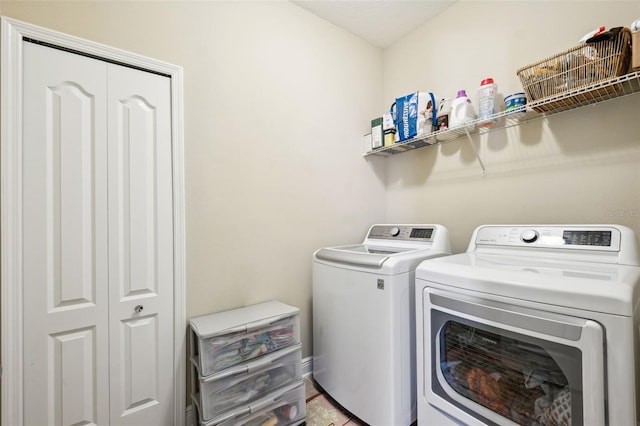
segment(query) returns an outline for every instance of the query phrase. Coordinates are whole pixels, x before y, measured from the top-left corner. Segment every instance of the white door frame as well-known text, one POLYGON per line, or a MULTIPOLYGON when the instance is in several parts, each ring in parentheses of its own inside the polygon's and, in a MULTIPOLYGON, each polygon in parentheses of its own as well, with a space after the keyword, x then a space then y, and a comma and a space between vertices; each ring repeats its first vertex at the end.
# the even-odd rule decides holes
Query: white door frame
POLYGON ((174 404, 174 425, 183 426, 185 422, 186 395, 186 282, 183 147, 183 72, 181 67, 5 17, 1 17, 1 67, 0 106, 2 113, 0 120, 0 256, 1 362, 2 366, 1 407, 1 425, 22 425, 25 403, 23 393, 23 333, 22 308, 23 302, 22 263, 22 118, 22 70, 22 47, 24 38, 39 41, 101 59, 167 75, 171 78, 171 104, 173 192, 174 254, 174 377, 175 381, 174 404))

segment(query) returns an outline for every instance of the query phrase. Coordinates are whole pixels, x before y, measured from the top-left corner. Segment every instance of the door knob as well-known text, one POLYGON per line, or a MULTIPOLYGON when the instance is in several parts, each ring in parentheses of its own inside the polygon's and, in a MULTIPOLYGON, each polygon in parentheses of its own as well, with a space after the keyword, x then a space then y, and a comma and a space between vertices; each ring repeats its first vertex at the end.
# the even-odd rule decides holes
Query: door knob
POLYGON ((143 306, 141 305, 136 305, 134 309, 136 313, 138 313, 142 312, 143 308, 143 306))

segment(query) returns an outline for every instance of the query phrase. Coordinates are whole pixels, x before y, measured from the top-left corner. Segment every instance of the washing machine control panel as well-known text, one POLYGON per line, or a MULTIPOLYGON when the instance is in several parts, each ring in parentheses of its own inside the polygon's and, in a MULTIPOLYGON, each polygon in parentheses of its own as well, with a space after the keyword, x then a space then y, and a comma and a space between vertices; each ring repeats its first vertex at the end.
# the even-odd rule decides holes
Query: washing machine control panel
POLYGON ((367 239, 382 239, 393 240, 416 241, 432 241, 434 236, 435 228, 431 227, 410 226, 404 225, 375 225, 370 230, 367 239))
POLYGON ((488 225, 478 229, 475 241, 476 245, 510 246, 550 248, 561 249, 618 251, 620 247, 620 231, 614 227, 600 226, 540 226, 536 225, 530 226, 498 226, 488 225))

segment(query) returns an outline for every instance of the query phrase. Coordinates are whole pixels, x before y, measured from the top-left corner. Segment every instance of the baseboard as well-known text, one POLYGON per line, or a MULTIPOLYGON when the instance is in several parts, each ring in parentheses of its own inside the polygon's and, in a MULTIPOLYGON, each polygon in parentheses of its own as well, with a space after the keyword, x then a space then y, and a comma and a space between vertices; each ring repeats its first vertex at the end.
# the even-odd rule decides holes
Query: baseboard
POLYGON ((313 373, 313 358, 314 357, 310 356, 309 357, 303 358, 302 361, 302 373, 303 377, 305 377, 313 373))
POLYGON ((188 426, 195 426, 194 415, 193 405, 189 405, 186 409, 186 421, 185 425, 188 426))

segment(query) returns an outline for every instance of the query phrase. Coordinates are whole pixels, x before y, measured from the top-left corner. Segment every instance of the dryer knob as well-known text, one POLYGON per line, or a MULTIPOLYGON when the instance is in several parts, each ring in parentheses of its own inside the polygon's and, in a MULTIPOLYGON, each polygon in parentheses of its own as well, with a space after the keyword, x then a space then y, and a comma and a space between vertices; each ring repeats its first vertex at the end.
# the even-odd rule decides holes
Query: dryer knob
POLYGON ((539 234, 534 230, 529 230, 522 232, 520 237, 523 242, 527 243, 531 243, 535 242, 538 238, 539 234))
POLYGON ((399 235, 400 231, 401 230, 397 227, 392 227, 390 231, 391 236, 395 237, 399 235))

